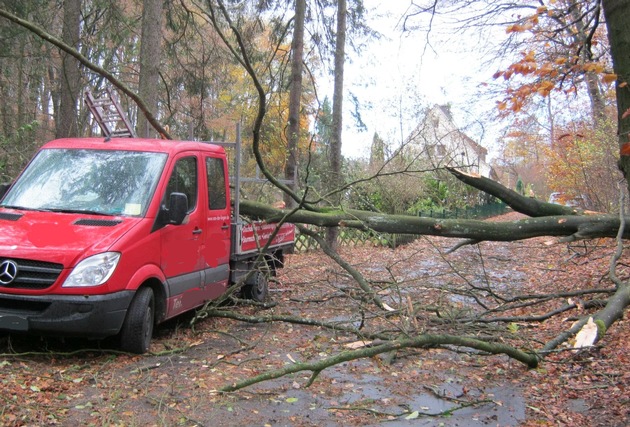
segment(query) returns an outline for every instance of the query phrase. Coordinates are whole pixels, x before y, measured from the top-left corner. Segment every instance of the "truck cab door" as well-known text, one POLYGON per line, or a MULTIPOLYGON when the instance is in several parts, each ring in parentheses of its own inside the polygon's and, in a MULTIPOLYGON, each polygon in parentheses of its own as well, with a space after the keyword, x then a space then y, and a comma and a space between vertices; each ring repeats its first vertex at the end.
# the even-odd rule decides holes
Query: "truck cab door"
POLYGON ((221 295, 227 287, 229 275, 230 245, 231 222, 226 161, 224 156, 214 157, 207 155, 204 160, 206 174, 205 179, 207 194, 206 216, 205 227, 206 233, 203 238, 202 255, 205 264, 204 273, 202 278, 205 288, 204 294, 207 299, 214 299, 221 295))
POLYGON ((162 197, 162 204, 167 205, 171 193, 176 192, 186 194, 188 201, 188 215, 181 225, 167 225, 160 230, 161 236, 161 267, 167 279, 168 296, 167 307, 167 317, 171 317, 200 305, 200 297, 204 264, 201 252, 202 244, 204 211, 199 205, 199 183, 200 169, 199 160, 196 155, 184 154, 176 158, 166 189, 162 197))

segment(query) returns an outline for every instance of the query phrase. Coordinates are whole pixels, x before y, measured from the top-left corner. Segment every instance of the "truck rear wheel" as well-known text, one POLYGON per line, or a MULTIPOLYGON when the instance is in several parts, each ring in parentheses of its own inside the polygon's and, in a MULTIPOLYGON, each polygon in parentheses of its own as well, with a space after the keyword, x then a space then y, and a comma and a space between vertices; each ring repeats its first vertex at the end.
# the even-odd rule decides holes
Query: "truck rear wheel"
POLYGON ((260 270, 256 270, 245 283, 245 285, 243 289, 244 297, 258 302, 264 302, 267 297, 268 293, 268 273, 260 270))
POLYGON ((138 290, 130 305, 120 333, 120 345, 122 350, 139 354, 145 353, 149 348, 152 336, 154 323, 154 297, 153 290, 149 287, 145 287, 138 290))

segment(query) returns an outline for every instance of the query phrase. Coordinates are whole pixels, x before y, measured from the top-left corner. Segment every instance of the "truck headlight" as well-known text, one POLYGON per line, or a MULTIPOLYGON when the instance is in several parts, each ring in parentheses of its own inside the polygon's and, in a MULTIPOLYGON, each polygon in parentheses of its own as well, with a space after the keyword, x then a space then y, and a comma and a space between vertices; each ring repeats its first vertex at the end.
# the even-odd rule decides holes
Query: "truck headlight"
POLYGON ((98 254, 85 259, 76 266, 65 281, 62 287, 80 287, 97 286, 106 282, 112 275, 117 265, 120 258, 120 253, 116 252, 107 252, 98 254))

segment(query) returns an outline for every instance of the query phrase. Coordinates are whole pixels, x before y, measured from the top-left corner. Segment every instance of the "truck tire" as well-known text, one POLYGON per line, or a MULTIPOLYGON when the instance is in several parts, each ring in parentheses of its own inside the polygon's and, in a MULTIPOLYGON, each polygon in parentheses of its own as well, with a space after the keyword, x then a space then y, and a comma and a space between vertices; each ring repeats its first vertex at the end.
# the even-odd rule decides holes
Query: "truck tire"
POLYGON ((149 287, 143 287, 138 290, 130 305, 120 333, 120 346, 122 350, 133 353, 141 354, 146 352, 149 348, 154 326, 154 295, 153 290, 149 287))
POLYGON ((244 297, 258 302, 264 302, 267 297, 268 293, 268 273, 260 270, 256 270, 245 283, 245 285, 243 289, 244 297))

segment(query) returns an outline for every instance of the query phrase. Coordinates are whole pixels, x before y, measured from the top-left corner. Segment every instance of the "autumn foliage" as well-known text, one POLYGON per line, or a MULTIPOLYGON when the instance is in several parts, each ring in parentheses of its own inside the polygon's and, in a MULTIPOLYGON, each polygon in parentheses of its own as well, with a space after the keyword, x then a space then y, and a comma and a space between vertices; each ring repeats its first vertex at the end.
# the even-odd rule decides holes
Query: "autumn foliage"
POLYGON ((554 189, 564 189, 563 193, 568 199, 583 198, 585 207, 602 211, 617 211, 618 197, 618 189, 616 185, 620 180, 621 176, 616 164, 617 160, 614 135, 604 135, 584 125, 579 131, 568 132, 558 136, 552 144, 544 148, 547 159, 546 177, 549 186, 554 189))
POLYGON ((535 190, 533 195, 546 199, 551 192, 561 193, 564 202, 580 199, 590 208, 605 211, 617 210, 618 189, 616 184, 621 177, 617 167, 619 152, 615 136, 616 116, 613 83, 623 88, 626 84, 613 72, 604 25, 599 25, 600 9, 587 2, 577 2, 570 0, 558 0, 536 8, 534 14, 518 17, 506 28, 509 38, 521 48, 516 60, 503 69, 496 72, 493 77, 504 86, 502 99, 497 101, 498 114, 511 122, 503 140, 503 159, 498 163, 535 190))
POLYGON ((554 91, 566 95, 577 93, 583 84, 609 84, 617 81, 617 75, 612 72, 610 60, 606 53, 606 37, 602 29, 596 25, 599 18, 599 8, 591 9, 585 4, 579 4, 571 0, 560 0, 545 6, 538 7, 534 13, 528 16, 516 18, 516 22, 507 27, 506 31, 522 48, 519 59, 505 69, 497 71, 493 77, 497 79, 501 78, 509 82, 505 98, 497 102, 498 109, 505 114, 521 111, 527 102, 532 102, 536 96, 547 97, 554 91))

